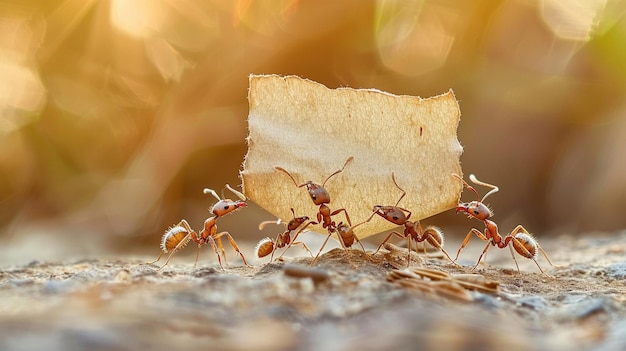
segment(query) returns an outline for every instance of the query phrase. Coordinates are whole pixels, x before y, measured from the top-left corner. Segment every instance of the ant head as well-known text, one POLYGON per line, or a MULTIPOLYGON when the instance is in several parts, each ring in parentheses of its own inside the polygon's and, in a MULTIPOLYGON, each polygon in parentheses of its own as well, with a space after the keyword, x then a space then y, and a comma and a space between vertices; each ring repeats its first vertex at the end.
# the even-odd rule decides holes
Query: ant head
POLYGON ((310 196, 315 205, 319 205, 326 204, 330 203, 330 196, 327 190, 322 186, 309 181, 303 185, 305 185, 310 196))
POLYGON ((239 200, 233 201, 229 199, 219 200, 212 208, 211 211, 214 215, 218 217, 223 216, 232 212, 240 208, 247 206, 246 202, 239 200))
POLYGON ((493 213, 490 208, 483 203, 479 201, 473 201, 469 203, 461 203, 457 206, 456 211, 457 213, 462 212, 467 214, 468 218, 475 218, 481 220, 485 220, 491 217, 493 213))
POLYGON ((309 220, 309 217, 305 216, 301 217, 295 217, 291 220, 288 222, 287 227, 288 231, 292 231, 295 230, 308 220, 309 220))
POLYGON ((394 206, 382 206, 378 205, 373 207, 373 212, 382 217, 388 221, 398 225, 404 225, 410 216, 407 217, 403 211, 399 208, 394 206))
POLYGON ((353 157, 348 157, 341 169, 336 171, 327 177, 321 185, 308 181, 302 184, 298 184, 295 179, 288 171, 281 167, 277 166, 274 167, 275 170, 285 173, 293 182, 297 187, 306 187, 309 194, 314 204, 318 206, 324 204, 330 203, 330 196, 325 187, 326 182, 336 175, 342 172, 345 168, 353 159, 353 157))

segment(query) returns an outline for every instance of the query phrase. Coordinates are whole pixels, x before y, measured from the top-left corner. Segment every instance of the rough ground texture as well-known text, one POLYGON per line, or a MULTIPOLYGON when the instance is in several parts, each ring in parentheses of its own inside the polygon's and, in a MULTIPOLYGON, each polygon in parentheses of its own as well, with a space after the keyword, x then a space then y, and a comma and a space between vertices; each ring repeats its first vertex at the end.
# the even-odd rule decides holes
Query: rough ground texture
MULTIPOLYGON (((247 268, 231 260, 223 271, 216 264, 197 268, 174 260, 160 272, 156 265, 145 265, 145 258, 89 259, 61 262, 33 262, 25 266, 4 267, 0 272, 0 349, 5 350, 170 350, 174 349, 267 350, 373 350, 436 349, 459 350, 626 350, 626 232, 610 236, 589 238, 558 238, 541 242, 559 268, 550 267, 542 257, 538 262, 550 276, 541 274, 533 262, 518 257, 521 271, 504 267, 511 256, 490 253, 486 263, 474 271, 499 284, 497 292, 467 291, 465 300, 451 297, 434 282, 423 282, 428 289, 415 289, 396 281, 387 281, 390 272, 406 267, 407 250, 391 247, 374 255, 368 251, 335 249, 321 256, 311 270, 308 266, 312 258, 301 257, 247 268)), ((452 274, 469 272, 468 264, 477 257, 463 252, 463 267, 456 267, 436 253, 413 255, 411 267, 439 270, 452 274)), ((471 241, 470 245, 482 250, 482 244, 471 241)))

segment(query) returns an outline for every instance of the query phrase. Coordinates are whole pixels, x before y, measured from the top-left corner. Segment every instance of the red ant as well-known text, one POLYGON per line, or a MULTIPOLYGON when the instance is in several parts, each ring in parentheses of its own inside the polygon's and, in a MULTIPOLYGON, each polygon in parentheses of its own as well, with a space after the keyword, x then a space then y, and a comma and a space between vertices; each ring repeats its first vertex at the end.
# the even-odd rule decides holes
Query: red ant
MULTIPOLYGON (((313 254, 304 242, 295 241, 298 235, 306 229, 312 222, 307 222, 310 218, 306 216, 298 217, 295 216, 294 208, 290 208, 294 218, 288 222, 286 231, 278 234, 275 241, 268 237, 265 238, 260 241, 255 248, 255 253, 258 259, 271 254, 270 262, 273 261, 273 257, 276 250, 288 246, 278 258, 279 260, 292 245, 302 245, 312 258, 313 254), (292 240, 291 234, 296 232, 292 240)), ((259 230, 263 230, 266 224, 280 224, 281 220, 279 219, 275 221, 264 221, 259 224, 259 230)))
POLYGON ((454 262, 443 248, 444 242, 444 237, 442 231, 438 228, 434 226, 429 226, 423 229, 419 220, 415 222, 410 221, 411 211, 397 206, 407 193, 398 184, 392 171, 392 179, 395 185, 403 193, 394 206, 385 206, 377 205, 373 207, 373 214, 364 222, 369 222, 375 214, 380 216, 390 222, 405 227, 403 234, 396 231, 391 232, 380 244, 374 254, 378 252, 383 245, 393 236, 407 239, 408 254, 407 259, 407 266, 410 265, 411 244, 411 240, 415 240, 417 249, 417 243, 426 241, 431 245, 440 250, 452 262, 454 262))
POLYGON ((298 187, 306 187, 307 190, 314 204, 320 207, 316 216, 317 222, 310 223, 315 225, 321 223, 323 228, 328 230, 328 236, 312 262, 311 265, 316 261, 326 244, 331 235, 337 230, 336 223, 330 218, 344 211, 348 224, 351 225, 351 222, 347 212, 344 208, 332 211, 328 205, 330 202, 330 196, 328 192, 325 188, 325 184, 329 179, 343 171, 349 162, 350 162, 354 159, 351 155, 345 162, 342 168, 328 176, 321 185, 308 181, 299 185, 290 173, 283 168, 276 166, 275 169, 288 175, 293 182, 298 187))
MULTIPOLYGON (((539 265, 536 259, 537 255, 537 251, 540 251, 549 263, 554 267, 558 267, 551 262, 546 253, 528 231, 521 225, 516 226, 511 233, 503 238, 499 233, 497 224, 489 219, 493 216, 493 212, 484 202, 487 197, 500 190, 497 186, 479 181, 472 173, 469 177, 474 184, 485 186, 491 188, 480 201, 473 201, 469 203, 459 203, 456 212, 462 212, 466 214, 468 218, 475 218, 484 222, 485 226, 484 234, 474 227, 469 231, 457 253, 455 260, 457 260, 461 252, 467 245, 473 234, 482 240, 488 242, 472 270, 476 268, 486 253, 490 246, 496 246, 501 249, 509 246, 511 254, 519 273, 519 267, 513 251, 514 250, 523 257, 533 260, 539 269, 543 274, 547 275, 539 265)), ((475 188, 471 186, 460 176, 456 174, 451 174, 455 177, 462 181, 465 187, 475 193, 477 198, 481 198, 475 188)))
POLYGON ((221 241, 222 236, 227 236, 230 243, 233 248, 241 257, 245 265, 248 265, 243 254, 241 252, 232 236, 227 231, 217 233, 217 227, 216 222, 218 218, 224 216, 241 208, 247 206, 244 195, 226 184, 227 188, 242 200, 236 200, 224 199, 223 188, 221 199, 214 190, 206 188, 202 191, 206 194, 210 193, 219 200, 215 203, 210 211, 215 215, 205 220, 203 230, 198 234, 193 230, 185 219, 181 220, 178 224, 168 229, 162 237, 161 246, 162 250, 156 260, 148 263, 151 264, 158 262, 164 253, 170 252, 165 263, 158 269, 161 270, 166 266, 174 254, 183 248, 192 240, 199 245, 194 265, 196 267, 199 255, 200 249, 203 245, 210 243, 217 257, 221 268, 223 269, 221 258, 218 252, 218 247, 221 252, 225 263, 226 261, 225 251, 221 241))

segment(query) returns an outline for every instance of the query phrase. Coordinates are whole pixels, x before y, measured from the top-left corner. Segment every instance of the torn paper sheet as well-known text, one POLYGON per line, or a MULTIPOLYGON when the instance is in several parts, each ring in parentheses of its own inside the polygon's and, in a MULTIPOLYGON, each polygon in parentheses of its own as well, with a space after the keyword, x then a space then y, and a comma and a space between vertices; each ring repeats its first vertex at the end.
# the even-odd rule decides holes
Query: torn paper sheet
MULTIPOLYGON (((296 216, 308 216, 315 221, 318 210, 304 187, 298 188, 286 174, 275 170, 276 166, 284 168, 301 184, 310 181, 320 184, 331 174, 340 169, 350 156, 354 157, 343 172, 330 179, 325 186, 331 197, 329 206, 332 210, 346 208, 353 225, 367 219, 372 213, 373 205, 395 205, 402 192, 392 182, 391 175, 394 171, 398 184, 408 193, 398 205, 412 212, 411 220, 423 219, 454 207, 458 204, 462 184, 451 173, 463 175, 459 161, 462 150, 456 134, 460 116, 458 104, 452 91, 427 99, 410 96, 398 96, 372 89, 328 88, 318 83, 294 76, 251 75, 249 79, 249 123, 248 150, 241 173, 244 195, 285 222, 293 218, 290 208, 294 208, 296 216)), ((363 238, 396 227, 377 215, 371 221, 356 228, 358 237, 363 238)), ((346 221, 345 215, 341 213, 332 218, 335 222, 346 221)), ((321 226, 311 226, 310 229, 323 233, 321 226)))

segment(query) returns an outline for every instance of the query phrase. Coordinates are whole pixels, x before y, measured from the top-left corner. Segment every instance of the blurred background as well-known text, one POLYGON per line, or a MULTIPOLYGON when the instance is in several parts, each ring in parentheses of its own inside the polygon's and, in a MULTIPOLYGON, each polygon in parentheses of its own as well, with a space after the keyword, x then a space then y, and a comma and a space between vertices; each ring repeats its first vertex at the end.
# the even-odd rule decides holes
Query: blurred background
MULTIPOLYGON (((308 1, 105 0, 2 1, 0 7, 0 203, 1 263, 114 253, 157 255, 162 231, 183 218, 199 229, 215 199, 201 193, 204 186, 220 190, 225 183, 240 185, 238 174, 245 152, 248 74, 294 74, 317 81, 329 87, 375 88, 393 93, 429 97, 453 89, 463 111, 458 136, 465 149, 461 158, 464 172, 500 186, 501 191, 488 199, 503 234, 521 223, 538 237, 618 231, 626 227, 623 205, 626 194, 626 1, 599 0, 419 1, 398 0, 308 1)), ((220 229, 230 231, 243 247, 282 229, 276 227, 259 234, 257 224, 272 217, 253 205, 220 221, 220 229)), ((480 223, 449 211, 425 221, 443 227, 448 239, 460 241, 473 225, 483 230, 480 223)), ((475 200, 472 192, 463 192, 464 201, 475 200)), ((370 238, 376 245, 384 236, 370 238)))

